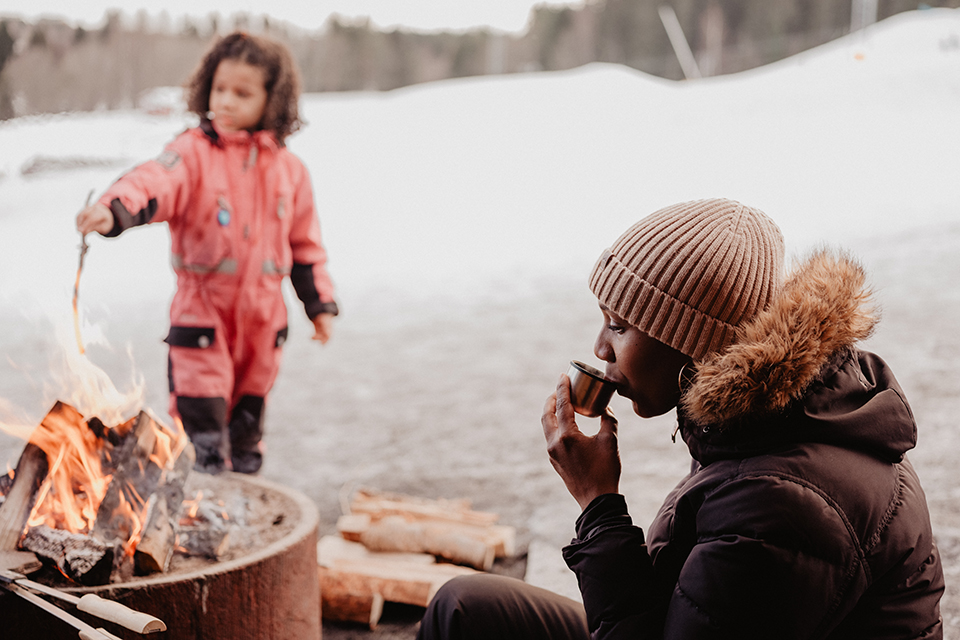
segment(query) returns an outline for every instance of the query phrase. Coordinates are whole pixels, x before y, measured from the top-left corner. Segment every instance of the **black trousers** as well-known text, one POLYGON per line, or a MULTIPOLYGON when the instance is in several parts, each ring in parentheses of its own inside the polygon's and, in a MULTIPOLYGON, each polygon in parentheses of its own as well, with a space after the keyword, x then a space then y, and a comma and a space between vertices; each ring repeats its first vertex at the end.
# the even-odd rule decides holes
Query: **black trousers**
POLYGON ((490 574, 479 574, 456 578, 446 583, 438 592, 430 603, 423 618, 417 638, 423 640, 589 640, 584 609, 580 603, 550 591, 533 586, 516 579, 490 574))

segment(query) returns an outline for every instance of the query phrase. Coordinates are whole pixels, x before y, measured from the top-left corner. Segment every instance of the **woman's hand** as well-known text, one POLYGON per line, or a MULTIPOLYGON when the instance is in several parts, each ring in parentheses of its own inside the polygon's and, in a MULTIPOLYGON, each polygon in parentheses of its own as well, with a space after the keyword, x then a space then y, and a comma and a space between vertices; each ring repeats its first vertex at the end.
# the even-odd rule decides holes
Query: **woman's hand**
POLYGON ((570 380, 564 373, 560 379, 556 393, 547 398, 542 417, 542 424, 551 463, 563 480, 568 490, 577 501, 581 509, 585 509, 593 499, 600 495, 619 492, 619 479, 621 471, 617 440, 617 420, 609 408, 601 418, 600 431, 592 437, 584 435, 578 428, 570 398, 570 380))
POLYGON ((95 231, 101 234, 109 233, 113 227, 114 223, 113 215, 109 208, 99 202, 86 207, 77 215, 76 222, 77 229, 83 234, 85 234, 95 231))
POLYGON ((323 344, 326 344, 332 335, 333 329, 333 315, 329 313, 320 313, 312 319, 314 325, 315 333, 312 339, 319 341, 323 344))

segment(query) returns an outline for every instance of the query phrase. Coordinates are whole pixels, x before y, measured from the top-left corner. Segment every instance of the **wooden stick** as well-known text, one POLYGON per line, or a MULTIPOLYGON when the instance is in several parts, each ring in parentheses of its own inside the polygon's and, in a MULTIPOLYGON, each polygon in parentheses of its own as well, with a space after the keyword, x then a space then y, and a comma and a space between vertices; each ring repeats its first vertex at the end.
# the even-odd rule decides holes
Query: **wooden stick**
POLYGON ((151 615, 133 610, 117 602, 101 598, 93 593, 82 596, 77 604, 78 609, 102 619, 110 621, 141 634, 165 631, 167 627, 161 620, 151 615))

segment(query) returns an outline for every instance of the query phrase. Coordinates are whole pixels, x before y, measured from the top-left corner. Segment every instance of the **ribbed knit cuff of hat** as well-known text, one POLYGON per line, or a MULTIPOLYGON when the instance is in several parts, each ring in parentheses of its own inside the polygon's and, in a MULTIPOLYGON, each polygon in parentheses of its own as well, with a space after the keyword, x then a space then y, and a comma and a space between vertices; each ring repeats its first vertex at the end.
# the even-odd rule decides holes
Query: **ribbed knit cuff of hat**
POLYGON ((677 204, 657 211, 632 226, 598 259, 590 279, 590 287, 601 303, 622 319, 654 338, 697 360, 732 343, 738 327, 766 308, 781 288, 784 250, 782 235, 775 223, 760 210, 727 199, 710 199, 677 204))

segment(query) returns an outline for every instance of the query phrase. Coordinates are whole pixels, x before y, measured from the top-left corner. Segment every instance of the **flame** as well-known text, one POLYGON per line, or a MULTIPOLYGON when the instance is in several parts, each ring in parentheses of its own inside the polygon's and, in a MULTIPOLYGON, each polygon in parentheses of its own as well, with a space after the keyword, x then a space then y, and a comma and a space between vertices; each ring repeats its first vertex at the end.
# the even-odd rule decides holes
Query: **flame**
MULTIPOLYGON (((125 482, 123 487, 110 487, 118 475, 110 470, 121 462, 111 460, 114 443, 122 441, 138 421, 127 416, 139 414, 145 397, 145 385, 142 376, 135 375, 131 390, 123 393, 113 384, 108 375, 74 347, 68 349, 69 333, 57 326, 60 359, 51 368, 45 393, 62 399, 38 424, 19 415, 14 422, 6 418, 14 414, 9 404, 0 399, 0 429, 26 440, 40 448, 47 456, 48 472, 37 492, 33 509, 28 519, 27 527, 44 525, 80 534, 93 533, 104 496, 115 494, 116 509, 108 518, 113 529, 119 529, 125 553, 132 555, 144 529, 150 501, 139 495, 133 485, 125 482), (100 423, 95 425, 85 417, 96 416, 100 423)), ((153 428, 152 438, 141 438, 139 442, 153 442, 153 449, 133 459, 142 467, 151 463, 160 468, 161 483, 189 441, 178 419, 172 429, 148 412, 143 413, 150 419, 137 428, 153 428)))
POLYGON ((112 476, 103 473, 100 458, 104 443, 82 423, 82 416, 70 407, 58 403, 31 436, 30 442, 44 451, 51 462, 47 475, 38 492, 34 508, 28 521, 28 527, 43 524, 77 533, 85 533, 91 531, 100 505, 105 495, 112 476))
MULTIPOLYGON (((48 473, 38 492, 35 505, 28 521, 28 526, 44 525, 86 535, 94 530, 101 505, 116 475, 104 473, 102 461, 109 458, 109 433, 100 438, 78 412, 67 404, 58 403, 44 419, 29 440, 45 452, 50 462, 48 473)), ((132 556, 144 528, 150 502, 140 495, 132 484, 126 483, 117 489, 117 506, 109 518, 123 538, 124 552, 132 556)), ((187 444, 188 439, 182 428, 171 430, 150 415, 145 428, 153 428, 155 438, 154 447, 147 458, 159 467, 162 475, 172 468, 179 454, 187 444)), ((111 429, 121 437, 133 427, 134 419, 111 429)), ((136 460, 142 467, 144 461, 136 460)))

